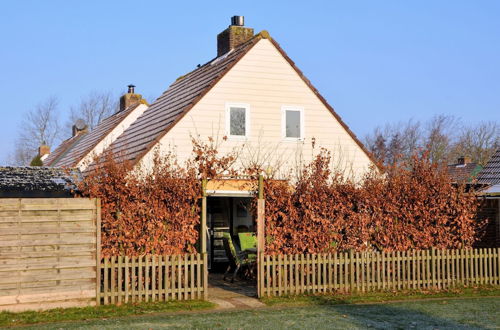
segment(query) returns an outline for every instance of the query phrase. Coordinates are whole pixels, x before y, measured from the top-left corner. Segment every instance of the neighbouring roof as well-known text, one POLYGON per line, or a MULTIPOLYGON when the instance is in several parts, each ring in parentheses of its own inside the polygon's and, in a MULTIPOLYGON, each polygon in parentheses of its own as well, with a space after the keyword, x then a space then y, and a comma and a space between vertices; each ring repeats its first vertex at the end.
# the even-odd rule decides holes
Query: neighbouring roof
POLYGON ((79 172, 75 170, 68 171, 67 169, 47 167, 0 167, 0 197, 42 197, 54 195, 59 196, 69 196, 76 188, 75 181, 79 176, 79 172))
POLYGON ((478 183, 491 185, 495 185, 500 184, 500 148, 499 148, 479 173, 477 177, 478 183))
POLYGON ((43 161, 44 166, 55 166, 58 160, 65 154, 75 146, 81 139, 83 137, 87 134, 89 133, 86 132, 80 132, 80 133, 65 140, 53 151, 49 154, 47 158, 43 161))
POLYGON ((227 53, 210 61, 193 71, 179 78, 126 130, 110 147, 111 151, 121 159, 129 161, 133 164, 137 162, 160 141, 163 136, 204 96, 208 93, 227 72, 261 39, 269 39, 282 55, 334 116, 354 140, 376 165, 376 162, 360 141, 313 86, 276 42, 270 37, 267 31, 262 31, 251 39, 227 53))
POLYGON ((52 163, 53 166, 64 167, 76 167, 78 163, 94 149, 97 145, 100 142, 134 110, 140 105, 145 103, 137 103, 104 119, 91 131, 83 136, 70 148, 68 150, 58 157, 56 161, 52 163))
POLYGON ((470 163, 462 164, 459 163, 455 164, 451 164, 447 166, 448 173, 454 182, 461 183, 467 182, 471 182, 477 175, 482 168, 479 164, 474 163, 470 163))

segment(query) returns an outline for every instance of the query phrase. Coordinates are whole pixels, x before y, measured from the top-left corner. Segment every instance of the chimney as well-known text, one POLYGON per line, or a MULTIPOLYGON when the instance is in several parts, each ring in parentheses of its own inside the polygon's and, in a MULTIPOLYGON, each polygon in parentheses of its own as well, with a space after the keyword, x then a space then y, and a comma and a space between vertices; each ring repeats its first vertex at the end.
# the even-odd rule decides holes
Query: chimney
POLYGON ((254 29, 252 28, 244 27, 244 16, 233 16, 231 19, 231 25, 217 36, 217 57, 223 55, 233 49, 244 43, 250 39, 254 36, 254 29))
POLYGON ((142 100, 142 95, 140 94, 136 94, 135 91, 135 87, 133 84, 129 84, 131 85, 128 85, 128 92, 122 96, 120 98, 120 106, 119 111, 123 111, 131 106, 144 102, 144 100, 142 100))
POLYGON ((465 165, 471 163, 471 158, 466 156, 463 156, 459 157, 457 161, 459 165, 465 165))
POLYGON ((50 146, 46 145, 44 141, 43 144, 39 147, 38 154, 38 155, 43 162, 49 155, 50 153, 50 146))
POLYGON ((82 133, 86 133, 88 129, 88 127, 82 119, 77 119, 75 123, 72 127, 72 136, 74 137, 82 133))

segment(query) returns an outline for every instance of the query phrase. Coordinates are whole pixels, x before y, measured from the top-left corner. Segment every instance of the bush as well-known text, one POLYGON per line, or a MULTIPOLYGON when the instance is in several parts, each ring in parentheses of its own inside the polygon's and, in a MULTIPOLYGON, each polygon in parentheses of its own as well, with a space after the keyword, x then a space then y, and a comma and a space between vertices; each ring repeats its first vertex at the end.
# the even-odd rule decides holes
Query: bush
POLYGON ((416 155, 410 161, 392 166, 383 176, 374 168, 361 182, 355 183, 345 178, 342 174, 331 170, 331 154, 323 149, 312 163, 307 166, 293 185, 283 181, 267 180, 265 184, 266 214, 266 252, 271 254, 278 253, 320 253, 353 249, 360 251, 370 249, 390 251, 397 250, 439 248, 455 248, 470 247, 477 240, 483 224, 475 220, 478 202, 474 194, 467 194, 462 186, 458 187, 453 185, 445 169, 432 164, 426 154, 416 155))

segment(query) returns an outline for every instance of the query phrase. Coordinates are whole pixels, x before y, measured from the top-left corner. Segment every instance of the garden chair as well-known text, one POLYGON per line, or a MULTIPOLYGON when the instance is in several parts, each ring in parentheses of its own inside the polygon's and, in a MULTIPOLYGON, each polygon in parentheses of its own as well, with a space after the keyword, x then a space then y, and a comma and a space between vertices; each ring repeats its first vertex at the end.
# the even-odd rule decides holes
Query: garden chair
POLYGON ((247 269, 251 271, 251 266, 255 263, 246 257, 246 253, 241 253, 243 252, 238 253, 233 243, 230 233, 224 231, 223 236, 223 243, 225 251, 229 261, 229 265, 224 274, 223 279, 225 281, 229 272, 233 269, 233 274, 231 279, 231 283, 233 283, 237 273, 241 270, 247 269))
POLYGON ((243 233, 238 233, 241 249, 242 251, 247 252, 249 260, 255 261, 256 259, 256 254, 254 253, 248 253, 248 250, 256 250, 257 246, 257 239, 255 233, 249 232, 241 232, 243 233))

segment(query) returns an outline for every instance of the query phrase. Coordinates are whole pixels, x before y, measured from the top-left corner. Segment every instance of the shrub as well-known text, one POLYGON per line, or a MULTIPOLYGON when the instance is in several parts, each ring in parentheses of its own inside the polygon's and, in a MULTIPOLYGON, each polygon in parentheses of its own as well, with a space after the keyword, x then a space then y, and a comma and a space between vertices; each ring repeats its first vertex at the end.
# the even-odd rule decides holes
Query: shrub
POLYGON ((416 155, 408 162, 396 164, 387 169, 386 175, 382 175, 375 169, 368 173, 361 182, 355 183, 345 178, 341 173, 331 171, 331 154, 323 149, 310 164, 306 166, 295 183, 267 180, 265 186, 266 212, 266 253, 318 253, 354 249, 359 251, 368 249, 385 250, 396 250, 438 248, 453 248, 470 247, 477 240, 483 224, 475 220, 478 202, 474 195, 465 193, 463 186, 454 186, 444 169, 432 164, 426 154, 416 155))

